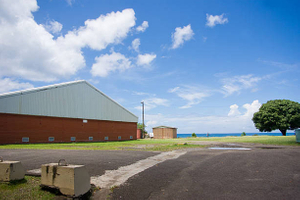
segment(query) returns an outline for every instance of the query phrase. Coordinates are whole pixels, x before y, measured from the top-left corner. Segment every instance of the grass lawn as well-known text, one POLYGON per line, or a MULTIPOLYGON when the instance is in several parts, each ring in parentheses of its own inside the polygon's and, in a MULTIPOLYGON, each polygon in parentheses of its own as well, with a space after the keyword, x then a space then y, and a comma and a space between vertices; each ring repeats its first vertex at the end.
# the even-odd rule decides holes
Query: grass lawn
POLYGON ((300 146, 300 143, 296 143, 296 136, 250 136, 236 137, 232 137, 228 136, 230 137, 221 137, 201 138, 188 138, 187 141, 210 141, 221 142, 240 143, 254 143, 259 144, 274 145, 293 146, 300 146))
POLYGON ((206 146, 204 145, 192 144, 198 142, 219 142, 242 143, 254 143, 274 145, 300 146, 300 144, 296 142, 295 136, 245 136, 243 137, 211 137, 207 138, 203 137, 193 138, 163 139, 147 139, 139 140, 123 141, 101 142, 89 142, 67 143, 27 144, 22 144, 0 145, 0 149, 59 149, 82 150, 132 150, 159 151, 167 151, 185 148, 202 148, 206 146))
POLYGON ((13 199, 18 200, 28 199, 32 200, 41 199, 43 200, 52 199, 55 197, 55 194, 49 192, 44 190, 40 189, 41 179, 38 177, 25 176, 25 179, 18 181, 4 182, 0 183, 0 200, 9 200, 13 199))

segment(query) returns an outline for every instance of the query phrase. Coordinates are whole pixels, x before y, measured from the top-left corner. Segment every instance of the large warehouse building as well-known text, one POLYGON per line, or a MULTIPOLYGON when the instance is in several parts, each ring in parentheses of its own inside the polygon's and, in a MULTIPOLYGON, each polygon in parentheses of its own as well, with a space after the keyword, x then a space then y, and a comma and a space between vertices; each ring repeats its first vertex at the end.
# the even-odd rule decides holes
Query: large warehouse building
POLYGON ((0 144, 19 143, 32 143, 63 142, 104 141, 127 140, 136 139, 137 135, 137 127, 138 117, 133 114, 94 87, 85 81, 75 81, 22 91, 14 92, 0 95, 0 144))

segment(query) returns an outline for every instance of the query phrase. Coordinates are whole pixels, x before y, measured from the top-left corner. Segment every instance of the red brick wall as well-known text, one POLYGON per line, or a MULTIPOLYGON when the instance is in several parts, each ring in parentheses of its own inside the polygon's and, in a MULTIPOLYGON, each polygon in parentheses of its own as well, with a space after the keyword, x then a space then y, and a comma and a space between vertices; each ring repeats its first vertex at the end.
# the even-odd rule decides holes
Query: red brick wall
POLYGON ((141 139, 141 137, 142 129, 137 129, 137 139, 141 139))
POLYGON ((0 144, 18 143, 22 143, 22 137, 29 137, 29 143, 48 143, 48 137, 53 137, 55 138, 54 142, 71 142, 71 137, 76 137, 76 142, 89 141, 89 137, 93 137, 93 141, 104 141, 104 137, 109 137, 109 141, 118 140, 118 136, 121 136, 121 140, 130 140, 130 135, 133 139, 137 139, 137 123, 133 122, 120 122, 100 120, 87 120, 87 123, 83 123, 83 119, 64 118, 56 117, 34 116, 26 115, 8 114, 0 113, 0 144))

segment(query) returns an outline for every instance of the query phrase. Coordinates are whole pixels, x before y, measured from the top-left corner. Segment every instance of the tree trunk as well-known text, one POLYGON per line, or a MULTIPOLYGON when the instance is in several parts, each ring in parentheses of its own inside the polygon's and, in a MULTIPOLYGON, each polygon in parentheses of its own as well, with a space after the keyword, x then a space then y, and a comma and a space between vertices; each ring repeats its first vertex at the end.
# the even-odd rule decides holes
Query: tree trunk
POLYGON ((279 129, 284 137, 285 135, 286 137, 286 131, 288 130, 284 129, 286 130, 280 129, 279 129))

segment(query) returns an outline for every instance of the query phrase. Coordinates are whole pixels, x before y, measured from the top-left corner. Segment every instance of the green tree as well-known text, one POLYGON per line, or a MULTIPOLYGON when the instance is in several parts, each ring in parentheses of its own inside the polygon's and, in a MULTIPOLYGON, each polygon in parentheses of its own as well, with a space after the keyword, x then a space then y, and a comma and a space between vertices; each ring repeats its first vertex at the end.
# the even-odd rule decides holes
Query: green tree
MULTIPOLYGON (((141 123, 137 123, 137 129, 142 129, 143 131, 143 124, 141 123)), ((148 133, 147 132, 144 128, 144 133, 148 133)), ((145 126, 144 126, 145 128, 147 127, 145 126)))
POLYGON ((292 101, 282 99, 284 100, 271 100, 261 106, 258 112, 254 113, 253 117, 252 119, 257 129, 262 132, 271 132, 271 131, 279 129, 281 131, 282 135, 286 136, 286 131, 289 130, 293 130, 300 127, 300 104, 297 102, 292 101))
POLYGON ((194 133, 192 133, 192 137, 196 137, 198 136, 194 133))
POLYGON ((246 136, 246 133, 244 132, 242 132, 241 136, 246 136))

